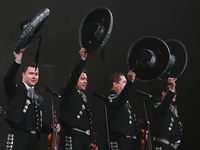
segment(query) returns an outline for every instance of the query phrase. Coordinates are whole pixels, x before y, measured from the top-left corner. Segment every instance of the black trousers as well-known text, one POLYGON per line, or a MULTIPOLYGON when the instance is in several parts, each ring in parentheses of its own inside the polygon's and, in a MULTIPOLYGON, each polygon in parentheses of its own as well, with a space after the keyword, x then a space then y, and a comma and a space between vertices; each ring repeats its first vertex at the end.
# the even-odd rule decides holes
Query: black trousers
POLYGON ((71 130, 65 130, 65 128, 62 134, 61 133, 60 143, 63 150, 89 150, 89 136, 83 133, 77 131, 71 130))
POLYGON ((17 129, 10 128, 8 134, 6 145, 6 150, 40 150, 38 134, 31 134, 30 132, 17 129))

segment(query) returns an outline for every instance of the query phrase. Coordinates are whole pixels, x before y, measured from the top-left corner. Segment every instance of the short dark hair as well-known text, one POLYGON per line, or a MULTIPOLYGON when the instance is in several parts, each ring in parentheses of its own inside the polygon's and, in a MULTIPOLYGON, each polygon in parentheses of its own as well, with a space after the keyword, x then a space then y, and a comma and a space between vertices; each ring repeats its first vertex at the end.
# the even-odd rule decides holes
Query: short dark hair
POLYGON ((119 83, 120 79, 121 80, 120 76, 125 76, 125 74, 121 72, 112 72, 114 73, 110 74, 109 79, 109 83, 108 84, 110 85, 108 85, 110 89, 113 87, 113 82, 119 83))
POLYGON ((82 71, 82 72, 87 74, 87 70, 84 68, 82 71))
MULTIPOLYGON (((26 72, 28 67, 36 67, 36 66, 35 62, 29 62, 26 64, 25 65, 23 69, 24 74, 26 72)), ((38 64, 37 67, 38 68, 39 68, 38 64)))

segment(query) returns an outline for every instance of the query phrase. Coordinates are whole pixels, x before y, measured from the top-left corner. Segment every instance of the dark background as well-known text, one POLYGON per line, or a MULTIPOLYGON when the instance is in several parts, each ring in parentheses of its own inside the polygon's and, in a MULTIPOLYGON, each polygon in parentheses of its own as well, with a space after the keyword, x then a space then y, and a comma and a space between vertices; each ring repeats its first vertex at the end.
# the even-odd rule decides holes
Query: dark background
MULTIPOLYGON (((78 51, 79 51, 78 32, 80 23, 84 15, 93 8, 99 6, 107 7, 113 13, 113 29, 110 37, 105 47, 105 58, 102 62, 100 53, 88 56, 86 68, 88 72, 88 85, 86 93, 90 102, 90 107, 93 113, 93 130, 99 134, 97 138, 99 145, 99 149, 103 149, 105 139, 104 118, 104 104, 102 100, 94 97, 92 93, 97 92, 104 94, 109 90, 107 84, 109 74, 115 71, 120 71, 126 74, 128 70, 127 63, 127 53, 132 43, 139 38, 145 36, 156 36, 163 40, 172 39, 178 39, 185 45, 188 55, 188 61, 187 66, 183 74, 178 78, 177 83, 179 114, 181 117, 184 127, 184 134, 181 149, 185 150, 198 148, 199 132, 199 97, 198 93, 199 83, 199 65, 198 61, 199 57, 199 36, 200 16, 199 1, 195 0, 187 1, 189 0, 142 0, 138 1, 128 0, 68 0, 12 0, 0 0, 0 49, 1 53, 0 58, 0 79, 2 84, 0 84, 1 97, 0 104, 6 112, 7 101, 6 96, 3 90, 3 78, 9 66, 14 59, 13 52, 15 43, 21 32, 19 25, 23 21, 32 19, 37 13, 46 7, 50 9, 50 15, 42 28, 42 41, 39 61, 40 67, 40 78, 38 83, 35 88, 45 98, 44 121, 51 124, 51 96, 43 89, 47 86, 59 92, 62 85, 67 81, 71 69, 76 65, 80 58, 78 51)), ((144 118, 144 109, 141 97, 133 93, 130 98, 130 102, 136 113, 138 118, 144 118)), ((158 79, 152 82, 143 82, 136 80, 136 88, 152 94, 154 96, 156 93, 154 86, 163 82, 158 79)), ((23 64, 30 61, 33 61, 36 51, 38 39, 32 41, 28 48, 25 51, 23 57, 23 64)), ((4 116, 3 111, 0 114, 0 149, 4 149, 4 145, 7 135, 7 123, 3 120, 4 116)), ((149 119, 151 122, 151 116, 150 99, 145 99, 149 119)), ((43 149, 47 149, 46 143, 47 135, 42 135, 41 145, 43 149)), ((59 100, 54 98, 56 112, 59 116, 59 100)), ((21 79, 21 69, 16 77, 19 82, 21 79)))

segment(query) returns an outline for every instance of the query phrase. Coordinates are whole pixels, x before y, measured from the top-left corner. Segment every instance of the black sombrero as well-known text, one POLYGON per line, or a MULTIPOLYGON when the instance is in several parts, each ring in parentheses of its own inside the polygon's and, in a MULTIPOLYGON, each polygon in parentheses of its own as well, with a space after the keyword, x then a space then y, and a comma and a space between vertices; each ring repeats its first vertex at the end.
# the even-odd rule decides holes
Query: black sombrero
POLYGON ((165 40, 165 42, 168 46, 170 50, 170 59, 168 67, 166 71, 163 75, 158 78, 164 80, 165 80, 169 77, 173 77, 178 78, 184 71, 187 65, 187 62, 188 58, 186 49, 183 43, 176 39, 167 39, 169 40, 165 40))
POLYGON ((93 54, 98 51, 102 49, 105 45, 111 33, 113 25, 113 17, 111 11, 107 8, 100 6, 92 9, 88 12, 86 14, 83 18, 80 25, 79 30, 79 42, 80 48, 86 48, 87 52, 87 54, 93 54))
MULTIPOLYGON (((46 8, 42 10, 32 19, 33 20, 27 21, 22 22, 20 26, 21 26, 22 32, 17 41, 15 45, 15 49, 14 49, 16 53, 20 53, 22 50, 27 48, 31 42, 35 37, 36 35, 40 30, 46 19, 50 14, 50 10, 47 8, 46 8)), ((37 68, 39 56, 39 52, 41 41, 41 34, 38 38, 40 39, 39 42, 38 47, 35 58, 35 67, 37 68)))
POLYGON ((37 14, 31 21, 26 21, 21 24, 22 32, 17 41, 15 45, 15 52, 18 53, 22 51, 24 49, 26 49, 35 36, 41 28, 44 23, 44 22, 46 19, 50 14, 50 10, 47 8, 44 9, 37 14))
POLYGON ((170 53, 169 48, 165 42, 159 38, 151 36, 147 36, 140 38, 133 43, 130 48, 128 52, 127 58, 127 62, 128 68, 129 70, 133 69, 133 70, 136 74, 136 79, 140 80, 141 81, 150 81, 155 79, 161 76, 167 69, 170 58, 169 51, 170 53))

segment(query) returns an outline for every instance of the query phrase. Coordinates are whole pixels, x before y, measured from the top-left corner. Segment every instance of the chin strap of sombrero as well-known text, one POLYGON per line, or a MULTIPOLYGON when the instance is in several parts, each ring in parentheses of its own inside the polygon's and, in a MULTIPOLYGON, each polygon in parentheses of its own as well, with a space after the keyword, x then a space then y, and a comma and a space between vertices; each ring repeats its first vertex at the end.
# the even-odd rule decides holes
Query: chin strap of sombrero
POLYGON ((103 63, 105 58, 104 57, 105 51, 105 47, 101 49, 101 60, 103 63))
POLYGON ((34 64, 35 64, 35 68, 36 70, 38 66, 39 56, 41 43, 41 29, 40 31, 40 35, 37 37, 34 38, 39 38, 39 40, 38 47, 36 52, 34 64))

